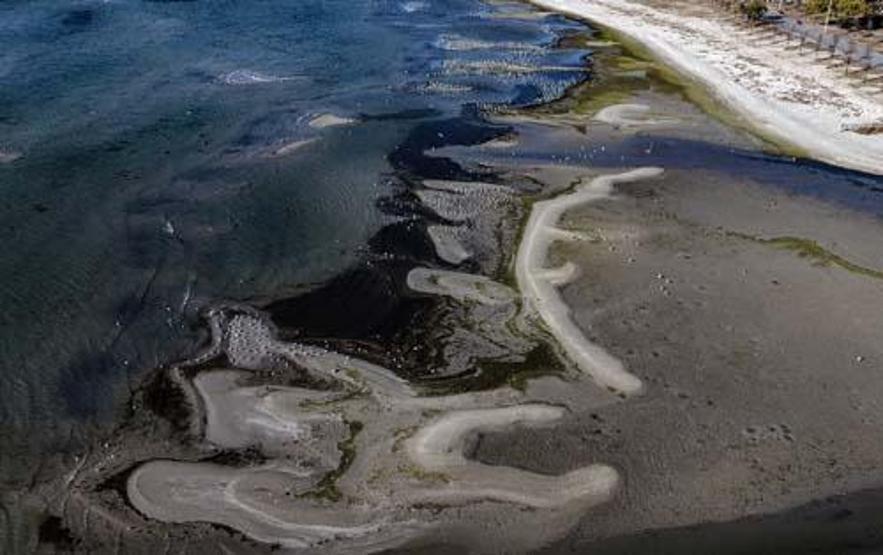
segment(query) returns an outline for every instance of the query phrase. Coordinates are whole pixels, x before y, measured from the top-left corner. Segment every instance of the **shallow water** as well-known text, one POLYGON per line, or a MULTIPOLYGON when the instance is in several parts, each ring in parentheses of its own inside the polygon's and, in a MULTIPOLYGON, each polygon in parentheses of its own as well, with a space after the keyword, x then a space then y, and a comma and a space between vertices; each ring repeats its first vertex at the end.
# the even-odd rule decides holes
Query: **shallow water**
MULTIPOLYGON (((296 328, 312 323, 309 334, 349 339, 416 326, 414 299, 399 299, 405 270, 420 264, 440 265, 401 193, 407 180, 432 178, 496 180, 479 168, 430 155, 434 148, 478 143, 505 133, 508 127, 484 122, 479 109, 498 103, 526 105, 552 99, 592 73, 583 69, 588 50, 551 48, 561 33, 585 28, 558 16, 514 18, 529 7, 464 0, 382 1, 156 2, 121 0, 108 2, 7 2, 0 6, 0 151, 22 153, 21 159, 0 165, 0 238, 5 246, 0 262, 0 427, 5 465, 24 451, 77 448, 90 424, 110 422, 146 370, 187 355, 199 339, 197 311, 209 301, 226 298, 264 304, 283 327, 296 328), (369 251, 386 253, 402 262, 380 278, 360 267, 369 251), (356 124, 317 130, 308 122, 325 112, 357 119, 356 124), (318 294, 292 297, 334 277, 318 294), (316 139, 281 155, 286 144, 316 139)), ((601 169, 651 165, 711 170, 883 215, 883 181, 877 178, 660 131, 618 135, 587 133, 563 136, 523 128, 519 147, 481 155, 481 162, 559 163, 601 169)))

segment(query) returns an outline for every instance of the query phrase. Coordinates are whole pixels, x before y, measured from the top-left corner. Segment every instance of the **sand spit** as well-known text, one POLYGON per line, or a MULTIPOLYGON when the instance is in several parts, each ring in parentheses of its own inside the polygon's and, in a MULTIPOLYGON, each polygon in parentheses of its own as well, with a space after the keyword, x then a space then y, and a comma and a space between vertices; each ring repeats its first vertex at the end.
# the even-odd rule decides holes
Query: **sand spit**
POLYGON ((629 0, 532 0, 537 5, 587 19, 612 28, 649 49, 665 63, 706 86, 713 94, 767 136, 794 146, 825 162, 883 175, 883 140, 879 137, 844 131, 854 125, 883 120, 883 99, 858 90, 838 71, 817 63, 798 52, 747 40, 742 29, 711 12, 703 15, 676 13, 676 9, 658 9, 629 0))
POLYGON ((222 310, 216 310, 209 314, 209 318, 215 320, 212 329, 221 332, 221 339, 215 343, 235 367, 256 370, 264 369, 276 356, 281 356, 301 366, 319 377, 330 377, 360 390, 367 389, 385 399, 407 399, 415 396, 414 390, 402 379, 389 370, 362 360, 318 347, 276 340, 274 327, 264 319, 248 313, 243 314, 235 313, 230 317, 222 310))
POLYGON ((554 508, 577 500, 588 506, 608 500, 618 484, 618 475, 614 469, 603 465, 585 467, 560 476, 547 476, 507 467, 495 467, 468 461, 463 454, 468 436, 478 430, 483 432, 501 430, 518 423, 529 425, 548 424, 559 420, 566 412, 560 407, 532 404, 501 408, 454 412, 444 415, 424 427, 408 441, 407 448, 412 459, 426 471, 440 473, 449 478, 449 484, 433 488, 425 493, 434 502, 447 502, 468 499, 487 499, 518 504, 536 508, 554 508))
POLYGON ((410 85, 406 88, 417 93, 429 94, 458 95, 467 93, 473 91, 473 87, 469 85, 465 85, 435 81, 430 81, 423 83, 410 85))
POLYGON ((610 106, 604 107, 593 116, 593 120, 605 123, 617 128, 656 126, 674 122, 673 118, 652 117, 650 106, 642 104, 618 104, 610 106))
POLYGON ((274 456, 286 454, 286 447, 294 443, 310 446, 308 450, 315 455, 301 461, 306 465, 333 469, 339 464, 340 454, 336 445, 346 437, 346 427, 339 415, 319 413, 301 410, 301 404, 330 402, 335 395, 302 388, 279 386, 240 386, 237 382, 248 377, 246 372, 220 370, 198 374, 193 381, 205 408, 205 440, 219 447, 233 449, 259 448, 263 454, 274 456))
POLYGON ((603 348, 588 341, 570 317, 570 312, 556 288, 575 276, 573 265, 550 269, 545 266, 550 246, 556 241, 580 239, 578 235, 559 229, 556 225, 566 210, 590 202, 609 197, 615 184, 657 177, 663 170, 656 168, 643 168, 620 174, 597 177, 585 185, 580 186, 573 192, 534 204, 523 233, 516 260, 516 277, 525 302, 525 310, 535 314, 541 319, 571 360, 584 372, 592 377, 597 383, 618 393, 629 395, 641 392, 642 386, 641 381, 627 372, 621 362, 610 355, 603 348))

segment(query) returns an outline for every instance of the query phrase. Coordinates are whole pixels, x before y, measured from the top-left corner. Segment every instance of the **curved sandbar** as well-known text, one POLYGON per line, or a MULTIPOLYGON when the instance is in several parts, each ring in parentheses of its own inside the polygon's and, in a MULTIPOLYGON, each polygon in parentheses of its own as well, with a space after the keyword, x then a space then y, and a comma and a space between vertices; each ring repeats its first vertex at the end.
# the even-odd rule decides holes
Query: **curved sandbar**
POLYGON ((701 84, 714 96, 743 118, 762 134, 786 145, 793 145, 815 158, 833 164, 883 176, 883 139, 878 135, 864 135, 848 131, 853 125, 883 121, 883 101, 854 87, 844 78, 842 70, 833 70, 796 52, 745 39, 744 29, 708 14, 677 13, 677 8, 659 9, 628 0, 530 0, 538 6, 589 20, 608 27, 647 48, 664 63, 701 84))
POLYGON ((579 186, 574 192, 543 201, 536 202, 532 208, 516 258, 516 277, 525 302, 525 309, 535 311, 549 329, 571 360, 584 372, 588 374, 598 383, 608 388, 628 395, 640 392, 643 385, 638 378, 627 372, 621 362, 606 352, 603 348, 588 341, 570 317, 570 312, 557 290, 557 286, 564 284, 566 276, 572 276, 574 269, 572 263, 557 269, 546 268, 545 264, 550 246, 557 240, 570 240, 574 235, 555 227, 566 209, 592 201, 609 197, 615 184, 654 177, 663 173, 661 168, 642 168, 620 174, 597 177, 586 185, 579 186))
POLYGON ((616 128, 622 128, 652 126, 660 125, 673 122, 672 118, 652 117, 651 109, 649 105, 629 103, 631 104, 617 104, 605 107, 596 113, 593 119, 600 122, 608 124, 616 128))
POLYGON ((374 535, 380 530, 378 518, 370 512, 344 511, 290 495, 292 490, 305 473, 294 468, 272 467, 236 469, 214 464, 167 461, 152 461, 139 466, 127 481, 127 493, 130 501, 139 511, 148 517, 168 522, 216 522, 239 530, 256 540, 292 548, 305 548, 333 540, 351 539, 374 535))
POLYGON ((422 493, 423 497, 434 502, 444 502, 474 500, 491 500, 518 504, 538 508, 555 508, 577 500, 589 506, 603 502, 610 498, 618 483, 618 475, 614 469, 605 465, 593 465, 577 469, 560 476, 547 476, 510 467, 491 466, 469 460, 463 455, 467 438, 475 432, 502 430, 517 424, 529 425, 547 424, 559 420, 566 412, 560 407, 536 404, 526 404, 507 407, 456 411, 447 413, 420 429, 408 442, 408 452, 411 459, 424 470, 444 477, 445 484, 436 486, 422 493))

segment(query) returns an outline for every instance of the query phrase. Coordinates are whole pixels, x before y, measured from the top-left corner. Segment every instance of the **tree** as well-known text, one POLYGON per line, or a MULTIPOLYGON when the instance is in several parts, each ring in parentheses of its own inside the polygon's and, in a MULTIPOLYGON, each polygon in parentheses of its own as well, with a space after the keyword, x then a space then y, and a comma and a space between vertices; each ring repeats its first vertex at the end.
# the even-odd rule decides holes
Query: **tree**
POLYGON ((763 0, 748 0, 750 1, 740 3, 740 10, 746 18, 752 21, 760 21, 767 12, 767 3, 763 0))
POLYGON ((830 7, 831 12, 831 16, 835 19, 866 17, 873 15, 875 9, 872 1, 867 0, 808 0, 806 3, 806 11, 810 14, 820 14, 827 13, 830 7))

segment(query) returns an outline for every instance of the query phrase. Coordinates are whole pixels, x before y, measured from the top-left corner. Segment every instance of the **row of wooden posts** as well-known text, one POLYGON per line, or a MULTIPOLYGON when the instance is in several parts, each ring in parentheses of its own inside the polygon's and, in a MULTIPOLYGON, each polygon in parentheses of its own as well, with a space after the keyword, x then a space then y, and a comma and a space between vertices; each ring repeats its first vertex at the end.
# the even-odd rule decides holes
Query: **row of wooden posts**
MULTIPOLYGON (((835 68, 843 67, 846 75, 857 79, 873 88, 879 88, 878 94, 883 94, 883 64, 879 64, 875 59, 883 58, 883 38, 869 43, 849 38, 847 32, 834 32, 831 27, 831 13, 833 0, 829 0, 829 8, 820 32, 815 34, 810 31, 812 27, 798 20, 792 25, 783 25, 767 21, 749 22, 742 18, 733 17, 739 24, 749 24, 750 28, 746 35, 756 40, 768 40, 770 44, 783 44, 785 49, 802 51, 806 49, 813 53, 813 60, 835 68)), ((784 0, 766 0, 769 5, 781 8, 784 0)), ((732 2, 725 1, 721 4, 732 6, 732 2)))

